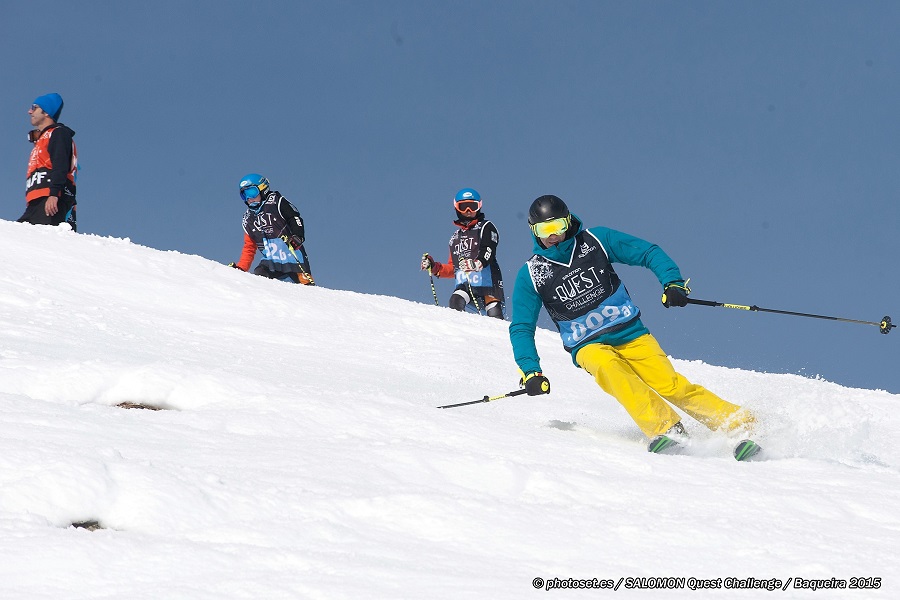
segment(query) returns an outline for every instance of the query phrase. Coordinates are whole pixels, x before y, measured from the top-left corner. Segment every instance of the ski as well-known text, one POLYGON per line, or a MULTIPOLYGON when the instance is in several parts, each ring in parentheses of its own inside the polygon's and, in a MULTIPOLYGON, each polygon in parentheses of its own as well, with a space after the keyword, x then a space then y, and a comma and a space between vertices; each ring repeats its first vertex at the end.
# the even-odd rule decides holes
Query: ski
POLYGON ((735 446, 733 453, 734 457, 737 461, 742 461, 758 460, 760 456, 759 454, 762 449, 757 443, 749 439, 744 439, 735 446))
POLYGON ((658 435, 652 438, 648 446, 648 451, 652 453, 673 454, 681 454, 685 449, 686 442, 689 442, 689 438, 681 422, 678 422, 673 425, 663 434, 658 435))
MULTIPOLYGON (((649 453, 672 455, 691 454, 689 447, 689 440, 681 441, 663 434, 656 436, 650 440, 647 449, 649 453)), ((761 453, 762 448, 755 441, 746 439, 739 442, 733 449, 733 455, 736 460, 742 462, 762 460, 763 456, 761 453)))
POLYGON ((679 454, 683 452, 685 448, 681 443, 663 434, 656 436, 650 440, 648 447, 648 452, 659 454, 679 454))
MULTIPOLYGON (((655 454, 693 456, 699 458, 711 458, 715 456, 721 456, 724 449, 729 448, 734 459, 740 462, 759 461, 766 461, 775 458, 752 439, 746 438, 733 445, 736 437, 728 439, 694 439, 680 426, 673 427, 664 433, 652 437, 647 444, 647 452, 655 454)), ((597 437, 601 432, 592 428, 581 426, 575 423, 551 421, 549 426, 565 431, 573 431, 587 433, 597 437)), ((609 437, 604 435, 603 440, 609 437)))

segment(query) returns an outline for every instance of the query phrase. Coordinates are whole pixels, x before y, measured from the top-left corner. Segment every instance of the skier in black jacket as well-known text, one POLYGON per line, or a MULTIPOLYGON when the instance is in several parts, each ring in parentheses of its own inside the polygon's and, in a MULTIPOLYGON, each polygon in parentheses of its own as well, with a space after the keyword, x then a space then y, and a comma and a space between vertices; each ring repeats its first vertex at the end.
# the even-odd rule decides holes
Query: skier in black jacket
POLYGON ((303 221, 295 207, 277 191, 271 190, 267 178, 257 174, 248 174, 240 181, 240 194, 247 207, 242 222, 245 234, 244 245, 240 260, 230 265, 246 272, 250 269, 257 249, 263 256, 253 273, 265 277, 309 285, 314 285, 308 258, 304 247, 305 233, 303 221))
POLYGON ((497 248, 499 241, 499 234, 493 223, 481 212, 482 204, 480 194, 474 189, 464 188, 455 195, 454 202, 457 218, 454 222, 458 229, 450 238, 448 259, 446 263, 438 263, 427 253, 422 256, 421 268, 441 278, 455 277, 457 284, 449 302, 451 308, 463 311, 468 303, 473 302, 480 313, 483 308, 487 316, 504 319, 503 311, 505 304, 502 276, 497 260, 497 248))

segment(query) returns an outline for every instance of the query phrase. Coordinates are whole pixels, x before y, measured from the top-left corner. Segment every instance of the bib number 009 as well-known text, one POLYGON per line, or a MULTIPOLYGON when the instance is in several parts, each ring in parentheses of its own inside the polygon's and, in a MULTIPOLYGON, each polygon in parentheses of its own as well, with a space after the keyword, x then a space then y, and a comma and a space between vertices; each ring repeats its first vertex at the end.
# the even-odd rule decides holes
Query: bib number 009
POLYGON ((598 311, 592 311, 577 321, 571 321, 571 337, 574 342, 579 342, 590 334, 605 327, 607 327, 623 319, 627 319, 633 315, 632 307, 626 305, 621 307, 617 306, 604 306, 598 311))

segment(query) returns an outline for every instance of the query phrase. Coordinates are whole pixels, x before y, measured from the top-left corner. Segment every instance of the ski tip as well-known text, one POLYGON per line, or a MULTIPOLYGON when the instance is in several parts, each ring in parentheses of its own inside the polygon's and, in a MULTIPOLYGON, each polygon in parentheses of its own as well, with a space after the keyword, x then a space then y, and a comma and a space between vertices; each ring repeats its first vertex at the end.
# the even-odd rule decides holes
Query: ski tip
POLYGON ((757 459, 758 461, 762 448, 757 443, 749 439, 744 439, 735 446, 733 453, 735 459, 742 462, 757 459))
POLYGON ((682 448, 681 444, 677 441, 665 435, 658 435, 651 439, 648 445, 648 452, 659 454, 677 454, 681 452, 682 448))

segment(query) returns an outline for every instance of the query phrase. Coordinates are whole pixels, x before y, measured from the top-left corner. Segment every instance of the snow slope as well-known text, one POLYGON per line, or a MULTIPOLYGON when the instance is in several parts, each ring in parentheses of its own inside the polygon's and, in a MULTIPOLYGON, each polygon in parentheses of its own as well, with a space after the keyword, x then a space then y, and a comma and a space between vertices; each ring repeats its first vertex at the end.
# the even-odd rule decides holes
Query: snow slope
POLYGON ((690 591, 690 578, 738 578, 744 584, 779 578, 787 597, 897 597, 900 553, 896 395, 785 375, 757 373, 673 359, 680 372, 757 413, 762 424, 758 438, 775 460, 744 464, 731 459, 727 440, 685 420, 698 448, 694 456, 656 456, 645 452, 645 441, 619 406, 571 363, 552 331, 539 330, 538 345, 554 393, 541 398, 518 397, 442 411, 435 406, 511 391, 518 381, 504 322, 394 298, 290 285, 252 276, 195 256, 153 250, 130 242, 0 221, 0 511, 0 598, 56 599, 395 598, 526 598, 545 593, 533 588, 533 579, 621 579, 619 590, 561 590, 558 595, 751 598, 769 593, 758 589, 690 591), (880 578, 880 590, 802 590, 795 578, 847 581, 854 577, 880 578), (685 577, 682 590, 628 591, 628 577, 685 577), (125 410, 114 406, 123 401, 148 403, 168 410, 125 410), (70 524, 97 519, 105 529, 90 531, 70 524))

